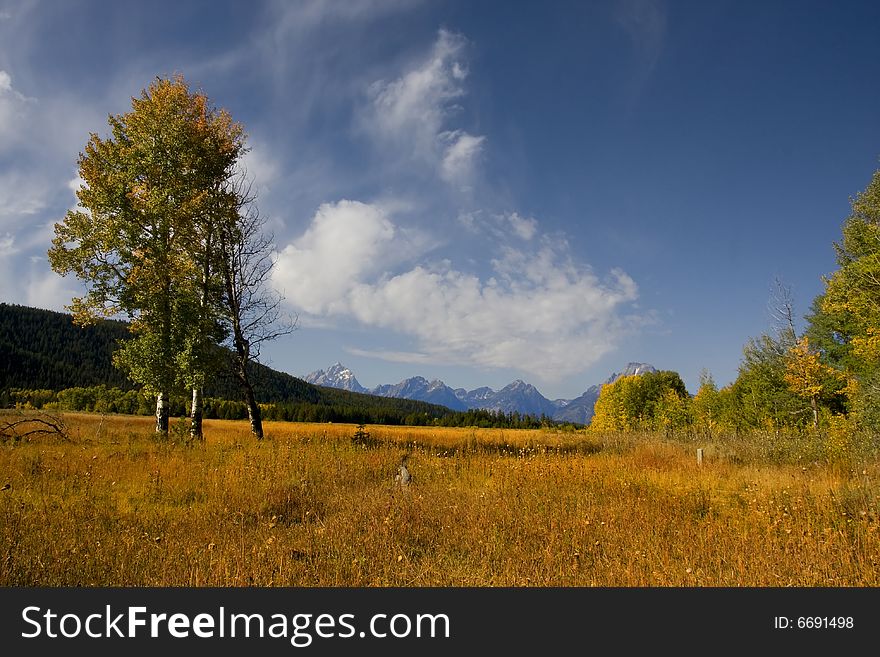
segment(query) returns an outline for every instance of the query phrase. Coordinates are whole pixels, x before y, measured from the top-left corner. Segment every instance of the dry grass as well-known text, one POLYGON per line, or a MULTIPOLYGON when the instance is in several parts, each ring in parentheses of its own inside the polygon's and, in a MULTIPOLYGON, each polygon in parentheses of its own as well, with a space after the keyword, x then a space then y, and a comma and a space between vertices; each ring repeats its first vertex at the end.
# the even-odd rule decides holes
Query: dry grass
POLYGON ((742 459, 730 450, 711 450, 702 469, 697 467, 691 446, 651 438, 589 437, 584 434, 531 431, 372 427, 370 447, 352 444, 353 425, 266 424, 270 440, 254 443, 244 422, 206 421, 207 442, 192 446, 154 441, 149 417, 66 415, 72 438, 67 442, 48 438, 0 445, 0 498, 0 585, 241 586, 877 586, 880 582, 880 463, 873 461, 844 466, 777 464, 742 459), (409 490, 395 489, 392 479, 398 459, 406 451, 415 480, 409 490))

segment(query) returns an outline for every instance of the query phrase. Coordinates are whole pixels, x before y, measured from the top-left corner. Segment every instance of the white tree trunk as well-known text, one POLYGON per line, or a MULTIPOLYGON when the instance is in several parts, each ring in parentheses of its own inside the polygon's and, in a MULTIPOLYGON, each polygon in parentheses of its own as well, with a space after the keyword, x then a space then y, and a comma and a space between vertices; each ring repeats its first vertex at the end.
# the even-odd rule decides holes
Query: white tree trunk
POLYGON ((203 390, 199 387, 193 387, 192 392, 191 419, 190 435, 192 439, 203 440, 203 390))
POLYGON ((167 435, 169 431, 169 417, 170 413, 169 402, 167 393, 160 392, 157 397, 156 408, 156 433, 167 435))

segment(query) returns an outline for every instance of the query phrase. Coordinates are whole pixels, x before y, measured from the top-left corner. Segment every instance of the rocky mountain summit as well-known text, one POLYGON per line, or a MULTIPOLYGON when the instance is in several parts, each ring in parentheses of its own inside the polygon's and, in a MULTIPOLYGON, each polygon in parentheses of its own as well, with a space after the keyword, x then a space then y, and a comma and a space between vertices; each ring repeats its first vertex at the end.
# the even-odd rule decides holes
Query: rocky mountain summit
POLYGON ((338 362, 326 370, 318 370, 307 375, 303 379, 310 384, 347 390, 353 392, 364 393, 369 392, 357 380, 353 372, 338 362))

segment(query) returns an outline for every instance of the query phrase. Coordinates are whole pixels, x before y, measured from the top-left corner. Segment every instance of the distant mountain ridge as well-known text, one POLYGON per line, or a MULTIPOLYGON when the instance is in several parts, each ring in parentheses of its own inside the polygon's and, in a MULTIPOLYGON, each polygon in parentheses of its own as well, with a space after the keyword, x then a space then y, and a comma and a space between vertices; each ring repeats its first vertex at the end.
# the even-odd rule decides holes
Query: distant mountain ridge
POLYGON ((429 381, 422 377, 417 376, 405 380, 395 385, 380 385, 370 390, 370 394, 386 397, 393 397, 415 399, 443 405, 458 411, 466 410, 470 408, 460 400, 452 389, 439 380, 429 381))
POLYGON ((539 417, 546 416, 558 421, 588 424, 592 417, 594 407, 602 385, 613 382, 622 377, 657 371, 651 364, 630 361, 620 373, 613 373, 601 384, 593 385, 577 398, 569 400, 564 399, 550 400, 542 395, 534 386, 521 380, 517 380, 497 391, 485 386, 469 391, 463 388, 453 389, 440 380, 428 380, 420 376, 410 377, 396 384, 382 384, 368 390, 362 387, 351 370, 338 362, 325 370, 318 370, 305 376, 304 380, 315 385, 332 387, 386 397, 416 400, 444 406, 459 411, 482 409, 539 417))

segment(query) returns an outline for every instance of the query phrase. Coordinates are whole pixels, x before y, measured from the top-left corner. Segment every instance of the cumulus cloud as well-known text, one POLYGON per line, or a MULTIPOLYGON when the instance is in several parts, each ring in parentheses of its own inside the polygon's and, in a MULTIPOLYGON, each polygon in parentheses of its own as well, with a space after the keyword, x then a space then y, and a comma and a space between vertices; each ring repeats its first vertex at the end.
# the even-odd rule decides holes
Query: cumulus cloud
POLYGON ((515 234, 521 239, 526 240, 531 240, 537 232, 537 223, 536 219, 523 217, 514 212, 503 217, 510 226, 515 234))
POLYGON ((412 234, 397 228, 388 216, 388 210, 381 206, 346 200, 321 205, 304 234, 279 252, 274 274, 275 285, 302 311, 315 315, 348 312, 348 297, 353 284, 381 273, 382 268, 403 258, 420 254, 423 242, 412 234))
POLYGON ((615 312, 622 303, 636 300, 635 282, 621 272, 616 272, 604 283, 588 271, 579 271, 568 263, 558 263, 542 254, 520 254, 516 256, 525 261, 530 271, 528 275, 483 281, 476 275, 459 271, 447 264, 433 269, 420 266, 388 279, 356 286, 351 293, 351 312, 361 322, 399 331, 415 337, 423 352, 437 361, 525 370, 546 380, 561 378, 584 369, 613 348, 621 323, 615 312))
POLYGON ((300 311, 331 317, 351 317, 367 326, 391 330, 416 340, 418 351, 370 352, 376 356, 398 361, 455 363, 500 368, 516 368, 548 380, 557 380, 586 368, 614 348, 619 337, 634 320, 623 317, 623 309, 639 296, 635 281, 617 269, 601 280, 590 268, 575 262, 564 239, 536 238, 537 222, 508 214, 532 240, 529 248, 504 246, 489 264, 492 274, 486 277, 460 270, 449 260, 401 267, 401 230, 381 207, 351 201, 322 205, 304 235, 279 253, 276 281, 283 288, 289 302, 300 311))
POLYGON ((450 129, 446 127, 450 120, 461 108, 457 101, 465 95, 464 83, 468 74, 464 56, 466 42, 463 36, 441 29, 429 55, 398 78, 390 81, 380 80, 370 86, 369 92, 372 103, 366 122, 376 137, 397 146, 407 155, 435 167, 441 178, 453 184, 466 185, 473 172, 473 167, 483 148, 485 137, 471 134, 461 129, 450 129))

